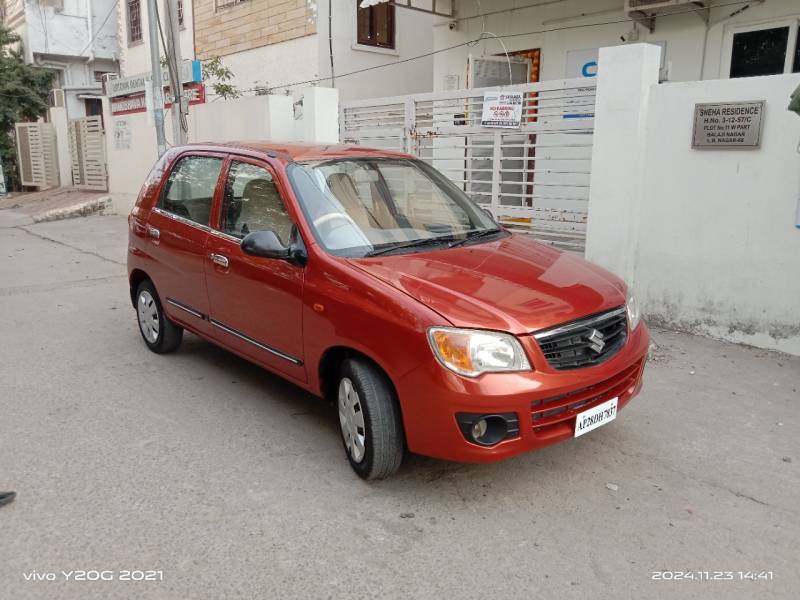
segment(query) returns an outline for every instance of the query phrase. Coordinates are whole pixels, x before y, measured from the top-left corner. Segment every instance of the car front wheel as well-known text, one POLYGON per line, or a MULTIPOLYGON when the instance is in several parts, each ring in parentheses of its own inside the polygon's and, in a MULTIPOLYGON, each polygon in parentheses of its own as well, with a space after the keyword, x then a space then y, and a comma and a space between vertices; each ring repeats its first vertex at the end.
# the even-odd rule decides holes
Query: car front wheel
POLYGON ((341 434, 346 454, 352 468, 362 479, 383 479, 395 473, 402 462, 404 451, 404 440, 401 416, 393 388, 385 376, 374 365, 364 360, 355 358, 344 361, 340 370, 337 391, 337 407, 341 434))
POLYGON ((146 280, 139 284, 136 293, 136 307, 138 324, 141 335, 149 349, 159 354, 171 352, 177 349, 182 342, 183 329, 168 319, 164 313, 160 300, 154 286, 150 280, 146 280))

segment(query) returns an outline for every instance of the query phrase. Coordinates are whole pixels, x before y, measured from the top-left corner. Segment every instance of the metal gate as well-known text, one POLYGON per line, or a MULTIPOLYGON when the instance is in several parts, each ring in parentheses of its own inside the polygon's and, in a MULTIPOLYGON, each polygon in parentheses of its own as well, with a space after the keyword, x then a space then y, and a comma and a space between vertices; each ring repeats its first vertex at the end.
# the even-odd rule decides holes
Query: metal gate
POLYGON ((73 185, 83 189, 92 190, 107 191, 107 177, 104 132, 101 117, 96 116, 73 119, 70 120, 68 125, 73 185))
POLYGON ((341 136, 344 142, 407 152, 427 161, 451 179, 455 184, 507 226, 534 234, 538 239, 572 251, 583 252, 585 244, 595 100, 595 81, 590 79, 570 79, 520 85, 430 93, 354 101, 342 104, 340 118, 341 136), (484 93, 498 90, 523 92, 523 111, 521 127, 514 129, 482 128, 481 121, 484 93))
POLYGON ((59 175, 57 157, 56 135, 54 127, 51 123, 39 122, 15 123, 17 151, 20 181, 22 185, 38 187, 44 189, 59 186, 59 175))

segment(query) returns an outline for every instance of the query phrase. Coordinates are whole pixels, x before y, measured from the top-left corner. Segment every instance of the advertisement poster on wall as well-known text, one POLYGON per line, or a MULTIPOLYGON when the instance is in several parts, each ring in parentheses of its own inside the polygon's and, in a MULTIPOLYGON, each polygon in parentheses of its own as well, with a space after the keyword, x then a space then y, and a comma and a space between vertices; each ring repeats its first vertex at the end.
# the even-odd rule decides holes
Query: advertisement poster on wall
MULTIPOLYGON (((597 76, 599 61, 599 47, 590 49, 567 51, 566 56, 565 77, 570 79, 579 78, 591 79, 597 76)), ((593 112, 585 112, 585 108, 580 109, 587 104, 587 96, 593 93, 592 87, 574 89, 571 95, 575 95, 575 100, 567 99, 566 98, 563 119, 582 119, 595 117, 593 112)))
POLYGON ((481 122, 481 127, 508 128, 519 128, 521 123, 523 94, 522 92, 486 92, 484 95, 481 122))
POLYGON ((599 48, 594 48, 590 49, 567 51, 566 56, 565 78, 592 78, 597 76, 599 60, 599 48))

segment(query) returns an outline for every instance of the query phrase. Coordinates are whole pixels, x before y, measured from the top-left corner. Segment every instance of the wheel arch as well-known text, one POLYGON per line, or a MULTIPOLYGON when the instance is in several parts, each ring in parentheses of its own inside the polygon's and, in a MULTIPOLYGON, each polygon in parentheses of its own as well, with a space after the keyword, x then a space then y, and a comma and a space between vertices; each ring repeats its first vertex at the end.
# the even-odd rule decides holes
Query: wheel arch
POLYGON ((136 292, 139 285, 144 281, 149 279, 152 280, 146 272, 140 269, 134 268, 129 275, 129 281, 131 302, 134 308, 136 307, 136 292))
POLYGON ((336 386, 336 375, 342 362, 350 358, 359 358, 373 365, 385 378, 391 387, 396 401, 402 413, 402 407, 400 403, 397 389, 387 370, 375 359, 362 351, 346 345, 338 345, 327 348, 320 358, 318 372, 320 392, 323 398, 330 399, 335 398, 336 386))

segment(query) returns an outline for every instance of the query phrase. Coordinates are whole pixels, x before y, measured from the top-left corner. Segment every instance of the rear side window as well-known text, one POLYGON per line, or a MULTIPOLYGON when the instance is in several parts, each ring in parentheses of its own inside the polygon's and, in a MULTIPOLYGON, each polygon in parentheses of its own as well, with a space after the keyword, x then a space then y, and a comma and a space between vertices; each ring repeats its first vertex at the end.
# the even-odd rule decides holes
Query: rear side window
POLYGON ((167 212, 203 225, 208 225, 214 193, 223 162, 221 158, 202 156, 189 156, 180 159, 170 174, 160 201, 159 208, 167 212))

